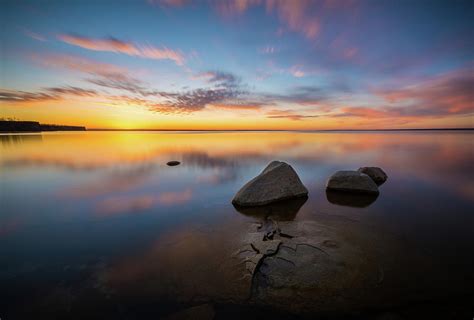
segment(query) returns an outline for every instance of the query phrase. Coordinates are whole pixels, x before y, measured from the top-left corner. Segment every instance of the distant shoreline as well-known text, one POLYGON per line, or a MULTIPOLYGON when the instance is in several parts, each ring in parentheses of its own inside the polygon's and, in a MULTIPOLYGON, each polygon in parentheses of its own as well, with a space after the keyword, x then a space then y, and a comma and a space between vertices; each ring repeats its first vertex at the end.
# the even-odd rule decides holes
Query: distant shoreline
POLYGON ((91 128, 86 131, 135 131, 139 132, 146 131, 169 132, 175 132, 179 131, 183 132, 286 132, 339 132, 343 131, 345 132, 349 131, 360 132, 367 132, 400 131, 474 131, 474 128, 432 128, 424 129, 426 128, 402 129, 311 129, 307 130, 291 129, 109 129, 95 128, 91 128))
POLYGON ((42 124, 36 121, 26 121, 4 120, 0 120, 0 133, 29 133, 53 131, 94 131, 117 132, 123 131, 136 132, 144 132, 148 131, 159 132, 303 132, 301 133, 308 132, 402 132, 425 131, 474 131, 474 128, 406 128, 384 129, 305 129, 307 130, 299 129, 129 129, 123 128, 119 129, 97 128, 87 128, 84 126, 78 126, 51 124, 42 124))
POLYGON ((86 127, 82 126, 59 125, 57 124, 42 124, 36 121, 20 121, 4 120, 0 120, 0 133, 30 133, 50 131, 87 131, 86 127))

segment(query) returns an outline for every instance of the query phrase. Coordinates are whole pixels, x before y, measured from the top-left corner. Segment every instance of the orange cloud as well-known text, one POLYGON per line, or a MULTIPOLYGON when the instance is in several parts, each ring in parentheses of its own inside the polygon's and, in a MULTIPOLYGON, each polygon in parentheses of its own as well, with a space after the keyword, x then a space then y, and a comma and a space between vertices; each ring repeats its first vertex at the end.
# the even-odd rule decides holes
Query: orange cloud
POLYGON ((267 118, 282 119, 287 119, 296 121, 299 120, 303 120, 307 118, 316 118, 320 116, 318 115, 307 115, 299 113, 294 112, 296 111, 290 110, 270 110, 270 111, 266 113, 267 118))
POLYGON ((128 55, 151 59, 161 60, 168 59, 173 61, 178 65, 183 65, 185 61, 184 56, 179 51, 175 51, 167 48, 159 48, 149 45, 137 45, 133 43, 124 41, 111 37, 102 39, 90 38, 77 35, 61 34, 57 37, 62 41, 69 44, 87 49, 97 51, 101 51, 121 53, 128 55))

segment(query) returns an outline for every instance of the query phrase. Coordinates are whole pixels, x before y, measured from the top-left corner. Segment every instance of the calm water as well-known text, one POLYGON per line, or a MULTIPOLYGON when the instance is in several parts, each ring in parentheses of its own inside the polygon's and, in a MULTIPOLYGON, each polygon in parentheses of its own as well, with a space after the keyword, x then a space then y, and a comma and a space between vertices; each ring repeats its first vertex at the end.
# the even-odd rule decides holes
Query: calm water
POLYGON ((392 293, 390 312, 404 314, 407 303, 402 297, 413 296, 414 302, 448 306, 455 315, 469 315, 473 310, 469 307, 474 291, 474 131, 441 132, 336 132, 330 133, 304 132, 217 132, 207 133, 165 132, 67 132, 0 136, 0 319, 30 319, 49 316, 86 318, 110 316, 127 319, 141 317, 157 318, 203 302, 213 304, 217 318, 228 318, 237 311, 254 314, 258 312, 219 298, 219 288, 207 284, 220 275, 213 268, 226 252, 220 249, 228 231, 242 224, 261 219, 258 214, 237 212, 230 202, 236 191, 247 181, 256 175, 272 160, 286 161, 292 165, 309 191, 309 198, 295 214, 294 220, 315 220, 347 233, 347 239, 360 239, 361 252, 370 252, 370 258, 384 265, 384 283, 392 293), (355 169, 361 166, 381 166, 390 178, 380 189, 379 198, 366 200, 326 197, 325 180, 336 170, 355 169), (165 166, 168 160, 182 161, 178 167, 165 166))

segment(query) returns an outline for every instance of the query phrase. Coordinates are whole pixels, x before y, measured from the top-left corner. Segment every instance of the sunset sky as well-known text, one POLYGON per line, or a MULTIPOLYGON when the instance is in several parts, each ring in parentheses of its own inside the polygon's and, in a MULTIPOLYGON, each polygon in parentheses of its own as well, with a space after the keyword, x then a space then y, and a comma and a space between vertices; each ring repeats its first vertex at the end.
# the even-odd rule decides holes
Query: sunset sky
POLYGON ((256 0, 220 1, 152 0, 122 1, 5 1, 1 4, 1 56, 0 117, 84 126, 91 128, 217 129, 356 129, 474 127, 474 1, 344 1, 332 0, 310 1, 256 0))

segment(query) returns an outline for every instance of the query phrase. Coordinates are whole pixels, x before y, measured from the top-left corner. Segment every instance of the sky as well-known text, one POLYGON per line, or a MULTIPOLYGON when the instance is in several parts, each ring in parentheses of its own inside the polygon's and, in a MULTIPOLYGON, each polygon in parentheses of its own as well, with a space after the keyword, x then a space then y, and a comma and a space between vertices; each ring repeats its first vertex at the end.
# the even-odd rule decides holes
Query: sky
POLYGON ((474 1, 430 1, 274 0, 196 1, 176 0, 96 1, 6 1, 1 3, 0 117, 72 125, 83 125, 89 128, 132 129, 283 129, 305 130, 336 129, 437 128, 474 127, 474 1))

